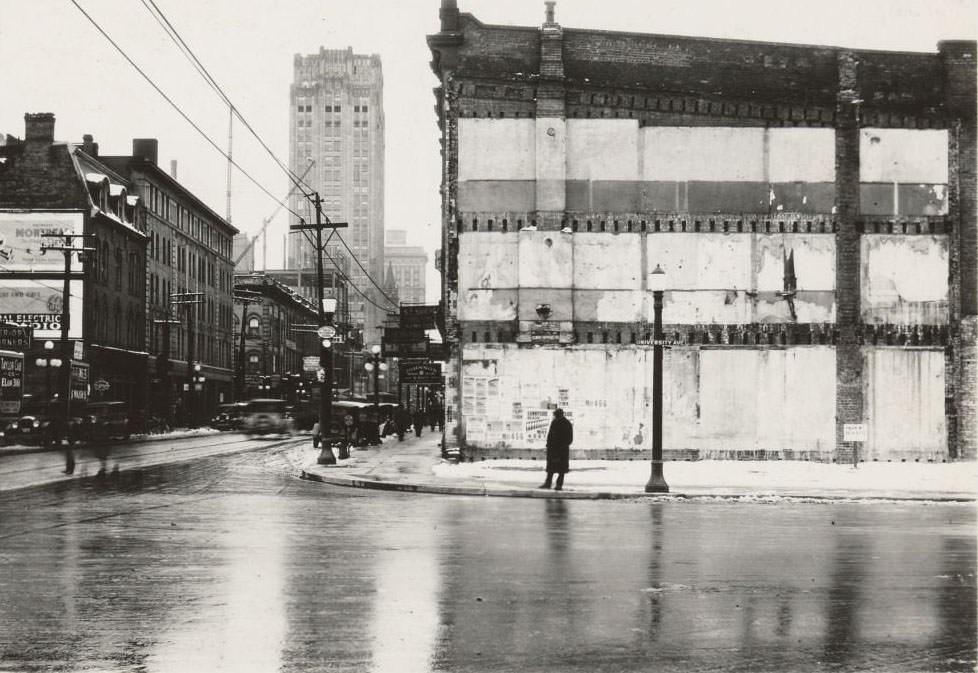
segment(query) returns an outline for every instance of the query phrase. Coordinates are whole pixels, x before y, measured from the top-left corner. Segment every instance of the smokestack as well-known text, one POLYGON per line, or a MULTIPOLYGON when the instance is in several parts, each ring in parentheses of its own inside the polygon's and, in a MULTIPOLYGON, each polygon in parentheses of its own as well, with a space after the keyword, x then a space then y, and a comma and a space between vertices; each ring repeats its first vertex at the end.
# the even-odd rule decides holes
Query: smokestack
POLYGON ((132 152, 133 158, 140 159, 156 165, 158 157, 158 140, 153 137, 148 139, 133 139, 132 144, 132 152))
POLYGON ((173 159, 170 163, 170 174, 173 179, 177 181, 177 160, 173 159))
POLYGON ((25 113, 25 140, 30 141, 53 142, 54 138, 54 131, 55 117, 53 113, 25 113))

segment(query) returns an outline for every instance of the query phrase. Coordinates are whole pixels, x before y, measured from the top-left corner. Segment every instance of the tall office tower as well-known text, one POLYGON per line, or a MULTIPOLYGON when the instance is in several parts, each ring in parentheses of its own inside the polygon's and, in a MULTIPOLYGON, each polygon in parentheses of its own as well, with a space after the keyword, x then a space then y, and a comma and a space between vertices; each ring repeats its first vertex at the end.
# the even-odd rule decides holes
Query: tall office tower
MULTIPOLYGON (((321 49, 315 54, 294 56, 294 82, 290 89, 290 168, 297 176, 305 175, 306 188, 321 195, 324 214, 333 222, 348 222, 349 227, 336 230, 349 247, 349 251, 335 236, 327 248, 326 268, 339 267, 350 279, 354 287, 349 290, 349 312, 353 333, 362 329, 364 344, 379 343, 381 325, 387 309, 394 310, 366 274, 381 286, 384 279, 384 129, 382 68, 379 56, 354 54, 352 49, 321 49)), ((289 233, 287 249, 287 267, 299 271, 300 293, 314 297, 316 263, 314 249, 303 233, 289 233)), ((315 206, 297 190, 290 198, 290 208, 310 224, 316 221, 315 206)), ((290 219, 294 225, 299 219, 293 214, 290 219)))

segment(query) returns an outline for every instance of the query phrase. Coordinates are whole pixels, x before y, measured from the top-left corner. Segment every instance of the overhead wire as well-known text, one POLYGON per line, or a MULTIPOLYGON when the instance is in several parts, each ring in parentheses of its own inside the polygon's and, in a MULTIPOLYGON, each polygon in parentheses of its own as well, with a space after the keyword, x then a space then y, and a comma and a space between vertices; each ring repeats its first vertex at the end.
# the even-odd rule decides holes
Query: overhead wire
MULTIPOLYGON (((304 184, 311 192, 313 188, 300 176, 293 171, 282 161, 278 157, 244 117, 228 96, 202 63, 176 29, 159 8, 153 0, 140 0, 144 6, 157 21, 177 47, 191 63, 197 71, 227 105, 231 111, 254 137, 274 161, 286 174, 296 187, 300 187, 304 184)), ((304 197, 308 198, 308 193, 303 192, 304 197)))
MULTIPOLYGON (((302 184, 309 185, 283 164, 240 113, 172 25, 153 0, 142 0, 143 4, 175 43, 186 58, 190 60, 198 72, 230 108, 236 116, 255 137, 272 158, 300 190, 302 184)), ((303 222, 302 216, 276 197, 237 163, 186 114, 134 61, 108 34, 94 18, 75 0, 69 0, 97 30, 171 107, 201 135, 206 141, 264 193, 290 213, 303 222)), ((355 254, 341 237, 337 234, 344 246, 370 282, 379 290, 381 294, 393 307, 397 307, 397 303, 387 295, 362 264, 355 254)), ((371 304, 383 310, 388 308, 377 303, 359 288, 348 275, 342 272, 336 261, 327 252, 322 253, 332 262, 338 274, 371 304)), ((303 192, 303 196, 310 199, 310 193, 303 192)))
POLYGON ((279 204, 289 212, 299 217, 297 213, 290 208, 246 171, 236 162, 191 119, 129 56, 76 0, 69 0, 86 18, 96 29, 123 57, 163 99, 222 156, 226 159, 257 187, 274 201, 279 204))
MULTIPOLYGON (((242 122, 275 162, 301 191, 301 185, 305 185, 310 190, 302 193, 308 200, 314 190, 304 179, 305 175, 299 176, 282 162, 243 116, 214 78, 210 74, 177 30, 158 7, 154 0, 140 0, 143 4, 198 72, 228 106, 236 117, 242 122)), ((344 246, 372 284, 378 289, 383 297, 394 306, 398 305, 374 279, 339 234, 336 232, 344 246)))

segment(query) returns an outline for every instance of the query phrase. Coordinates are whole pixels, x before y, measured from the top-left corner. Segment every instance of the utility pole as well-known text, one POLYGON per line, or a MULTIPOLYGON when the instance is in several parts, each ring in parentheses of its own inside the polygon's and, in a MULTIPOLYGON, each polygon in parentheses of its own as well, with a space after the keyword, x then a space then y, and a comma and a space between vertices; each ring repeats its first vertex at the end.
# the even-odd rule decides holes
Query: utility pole
POLYGON ((67 442, 65 472, 71 474, 74 470, 75 462, 69 434, 69 427, 71 396, 71 367, 73 353, 69 342, 70 310, 70 290, 72 254, 94 253, 96 248, 84 246, 84 239, 93 237, 90 235, 64 232, 60 234, 51 234, 46 237, 64 239, 59 245, 50 245, 42 244, 41 250, 45 253, 50 250, 60 251, 64 257, 64 270, 62 294, 62 307, 60 328, 61 354, 62 366, 60 370, 61 378, 60 385, 63 396, 63 415, 59 415, 59 426, 56 433, 56 441, 63 437, 67 442), (77 248, 73 245, 74 239, 82 239, 83 243, 82 248, 77 248))
POLYGON ((233 295, 234 301, 243 305, 242 312, 238 353, 237 388, 235 397, 235 401, 242 401, 246 388, 246 366, 245 362, 246 348, 246 324, 248 307, 252 303, 261 303, 262 299, 262 294, 256 291, 240 289, 233 289, 233 295))
POLYGON ((320 392, 319 425, 322 450, 317 462, 321 464, 330 465, 336 464, 336 459, 332 454, 327 440, 331 425, 332 387, 332 352, 329 331, 335 331, 330 324, 335 310, 335 299, 330 311, 326 310, 326 301, 324 293, 324 277, 323 256, 325 244, 330 241, 323 242, 322 229, 327 228, 334 229, 348 227, 348 222, 332 222, 323 215, 321 197, 317 191, 312 196, 316 213, 316 224, 302 223, 290 226, 290 231, 300 231, 315 230, 316 236, 314 245, 316 250, 318 312, 321 332, 320 353, 320 372, 319 376, 320 392))
POLYGON ((170 352, 171 336, 170 329, 172 325, 181 325, 180 321, 169 317, 169 306, 167 309, 167 318, 153 320, 154 324, 163 326, 163 340, 162 356, 158 362, 158 374, 163 386, 163 404, 162 417, 170 424, 174 423, 174 419, 171 415, 172 406, 171 397, 171 390, 169 373, 170 369, 170 352))
POLYGON ((195 292, 193 293, 175 293, 170 295, 172 305, 182 305, 187 307, 187 330, 188 334, 187 355, 187 394, 184 405, 188 420, 188 427, 196 427, 195 396, 196 373, 195 368, 195 341, 194 326, 195 310, 191 307, 203 303, 203 293, 195 292))

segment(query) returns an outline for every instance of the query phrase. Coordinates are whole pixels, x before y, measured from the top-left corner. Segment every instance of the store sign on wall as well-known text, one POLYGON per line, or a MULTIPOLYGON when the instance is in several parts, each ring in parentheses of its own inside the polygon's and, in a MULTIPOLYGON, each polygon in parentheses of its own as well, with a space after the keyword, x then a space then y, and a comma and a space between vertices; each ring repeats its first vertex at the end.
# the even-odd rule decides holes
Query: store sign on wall
POLYGON ((5 349, 22 352, 30 349, 33 341, 33 328, 29 326, 24 326, 13 324, 2 324, 0 327, 0 349, 5 349))
POLYGON ((399 374, 401 383, 430 385, 442 383, 442 377, 441 368, 438 363, 428 363, 406 364, 401 363, 399 374))

